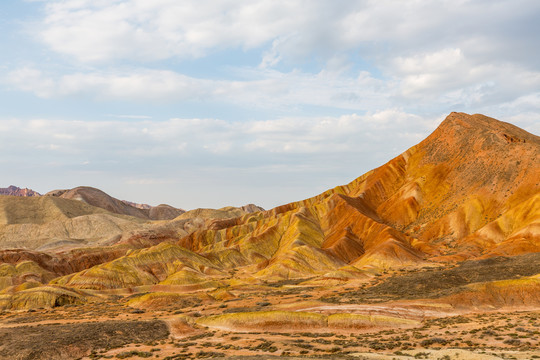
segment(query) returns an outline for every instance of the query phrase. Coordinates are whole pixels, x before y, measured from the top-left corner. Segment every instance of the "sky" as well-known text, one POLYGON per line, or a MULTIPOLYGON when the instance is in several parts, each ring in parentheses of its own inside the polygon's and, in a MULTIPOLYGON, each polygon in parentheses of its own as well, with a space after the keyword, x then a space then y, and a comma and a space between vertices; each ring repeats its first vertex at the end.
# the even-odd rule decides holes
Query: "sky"
POLYGON ((396 156, 429 135, 450 112, 483 113, 540 135, 540 2, 536 0, 413 0, 409 1, 305 0, 14 0, 0 4, 0 187, 15 185, 42 192, 85 185, 96 187, 117 198, 154 205, 165 203, 182 208, 237 206, 252 203, 268 208, 309 197, 352 180, 396 156))

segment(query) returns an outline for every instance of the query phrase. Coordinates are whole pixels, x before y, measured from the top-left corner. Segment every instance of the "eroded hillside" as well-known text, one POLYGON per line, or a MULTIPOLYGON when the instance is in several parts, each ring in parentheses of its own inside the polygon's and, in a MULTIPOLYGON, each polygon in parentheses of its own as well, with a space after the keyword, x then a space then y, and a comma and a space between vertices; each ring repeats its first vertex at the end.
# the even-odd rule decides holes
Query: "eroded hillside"
MULTIPOLYGON (((208 276, 209 271, 219 278, 234 270, 236 278, 275 279, 309 278, 315 280, 360 278, 366 273, 500 255, 513 255, 539 251, 540 197, 540 138, 511 125, 480 115, 453 113, 425 140, 389 162, 346 185, 337 187, 315 197, 269 210, 223 220, 216 219, 209 225, 180 238, 175 246, 144 250, 157 259, 168 258, 166 253, 178 245, 194 254, 189 261, 177 260, 184 266, 200 276, 208 276)), ((178 266, 168 266, 152 283, 160 284, 175 276, 178 266)), ((79 274, 72 279, 60 279, 63 284, 84 288, 84 274, 79 274)), ((120 260, 139 268, 148 266, 143 260, 140 264, 136 253, 120 260)), ((139 271, 141 285, 148 282, 147 273, 139 271)), ((108 284, 111 288, 123 287, 122 282, 108 284)), ((104 272, 110 275, 109 265, 104 265, 104 272)), ((101 270, 92 268, 93 275, 101 270)))

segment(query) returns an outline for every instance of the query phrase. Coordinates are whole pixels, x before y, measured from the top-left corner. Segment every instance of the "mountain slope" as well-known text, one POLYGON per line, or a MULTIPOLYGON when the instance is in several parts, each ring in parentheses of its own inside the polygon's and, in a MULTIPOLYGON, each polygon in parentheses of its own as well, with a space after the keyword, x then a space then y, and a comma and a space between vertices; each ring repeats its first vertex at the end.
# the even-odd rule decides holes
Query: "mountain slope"
POLYGON ((198 231, 181 240, 182 245, 195 251, 204 251, 235 246, 248 258, 262 257, 273 267, 281 266, 288 267, 284 258, 284 243, 300 246, 314 246, 327 254, 358 267, 390 267, 418 263, 434 257, 439 260, 454 260, 490 254, 500 243, 511 240, 516 236, 528 236, 531 244, 527 250, 537 252, 539 212, 536 200, 540 190, 540 138, 514 126, 485 116, 452 113, 428 138, 386 164, 366 174, 347 185, 337 187, 313 198, 285 205, 259 215, 256 226, 252 224, 253 218, 244 217, 233 223, 216 223, 213 229, 198 231), (500 231, 498 237, 478 246, 478 238, 489 231, 474 233, 497 219, 506 224, 512 223, 512 229, 500 231), (265 242, 273 249, 265 253, 242 245, 264 229, 277 222, 274 235, 258 241, 257 248, 264 247, 259 243, 265 242), (291 231, 292 227, 303 228, 289 218, 295 218, 319 234, 308 238, 321 238, 318 244, 310 244, 301 230, 291 231))
POLYGON ((32 246, 44 241, 40 249, 0 249, 0 326, 6 357, 59 357, 149 357, 310 357, 339 358, 354 354, 368 358, 411 358, 423 353, 425 358, 534 358, 538 352, 540 281, 540 138, 511 125, 484 116, 452 113, 428 138, 397 157, 349 183, 316 196, 267 211, 254 207, 191 210, 171 220, 154 221, 113 213, 79 200, 50 197, 34 198, 0 197, 0 236, 12 228, 6 239, 18 239, 32 246), (51 243, 51 228, 86 238, 101 228, 105 218, 119 225, 123 220, 138 227, 111 238, 81 241, 77 238, 51 243), (167 333, 143 340, 140 333, 155 334, 158 321, 167 333), (80 342, 99 333, 100 341, 80 347, 80 342), (36 234, 45 236, 36 242, 36 234))

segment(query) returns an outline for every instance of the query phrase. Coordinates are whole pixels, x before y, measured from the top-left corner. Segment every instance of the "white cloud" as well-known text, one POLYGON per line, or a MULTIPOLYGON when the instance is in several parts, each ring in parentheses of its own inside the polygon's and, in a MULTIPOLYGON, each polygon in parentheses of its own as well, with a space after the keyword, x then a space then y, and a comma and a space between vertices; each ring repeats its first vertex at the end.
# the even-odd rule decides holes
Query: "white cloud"
POLYGON ((12 71, 6 76, 4 81, 15 86, 19 89, 23 91, 31 92, 40 97, 48 98, 54 90, 55 84, 53 80, 45 77, 42 71, 34 68, 24 67, 12 71))
MULTIPOLYGON (((94 1, 64 0, 49 2, 46 7, 46 16, 40 29, 43 41, 56 51, 84 61, 106 61, 118 59, 155 60, 171 58, 198 58, 223 49, 238 48, 248 49, 271 45, 271 50, 264 56, 263 65, 273 65, 281 60, 299 60, 313 54, 330 58, 339 52, 361 48, 372 56, 382 42, 390 43, 395 55, 401 56, 414 51, 428 51, 435 42, 453 48, 459 43, 468 45, 467 50, 478 50, 478 57, 508 51, 525 51, 521 43, 505 41, 508 34, 521 33, 520 26, 534 26, 534 13, 538 14, 540 6, 535 0, 478 1, 461 1, 449 0, 434 2, 418 1, 397 3, 391 0, 367 1, 342 0, 330 2, 322 0, 185 0, 180 2, 173 0, 154 0, 94 1)), ((508 59, 515 55, 508 53, 503 58, 508 59)))
POLYGON ((297 71, 286 73, 271 70, 255 71, 246 71, 245 76, 254 79, 242 80, 212 80, 191 77, 167 70, 157 70, 135 69, 131 72, 97 72, 66 74, 55 77, 45 75, 40 71, 29 67, 10 72, 6 79, 8 83, 24 91, 29 91, 40 97, 47 98, 67 97, 77 95, 84 95, 94 99, 112 101, 116 100, 173 102, 182 101, 211 101, 226 102, 242 106, 261 108, 310 105, 341 107, 347 109, 357 109, 384 105, 384 84, 363 71, 358 78, 348 78, 326 71, 315 74, 308 74, 297 71))
POLYGON ((435 72, 448 71, 459 65, 464 59, 461 49, 458 48, 454 49, 445 49, 432 53, 422 55, 418 54, 411 57, 399 57, 395 60, 396 64, 395 69, 399 72, 406 74, 416 74, 426 72, 430 73, 435 72))
MULTIPOLYGON (((225 103, 244 108, 283 110, 305 106, 321 106, 358 111, 374 112, 391 107, 407 108, 412 105, 426 109, 440 107, 451 110, 464 110, 469 108, 476 112, 485 111, 492 114, 494 107, 507 107, 517 99, 527 99, 540 88, 540 71, 529 70, 514 64, 476 64, 459 49, 444 49, 439 51, 394 59, 393 76, 388 79, 377 79, 366 71, 361 71, 355 78, 346 73, 323 70, 315 74, 295 70, 287 73, 269 69, 242 69, 237 71, 241 80, 218 80, 193 77, 167 70, 150 70, 143 68, 114 71, 94 71, 52 76, 34 68, 25 67, 8 73, 5 79, 10 85, 43 98, 56 98, 82 96, 89 99, 109 102, 120 101, 159 103, 197 102, 202 103, 225 103)), ((139 115, 118 115, 124 118, 147 118, 139 115)))
POLYGON ((162 185, 173 184, 176 182, 172 179, 154 178, 129 178, 125 179, 126 184, 134 185, 132 184, 139 185, 162 185))
POLYGON ((277 109, 293 109, 309 105, 363 112, 374 112, 387 108, 422 109, 426 113, 454 110, 483 109, 506 104, 537 90, 540 86, 540 70, 535 60, 540 54, 534 34, 540 32, 540 23, 531 20, 540 13, 540 3, 532 0, 475 1, 403 2, 397 5, 391 0, 369 1, 278 0, 222 1, 127 0, 103 1, 60 0, 47 2, 43 21, 35 30, 52 50, 82 62, 67 70, 25 67, 12 70, 4 80, 13 86, 43 98, 77 97, 91 100, 180 103, 188 101, 231 104, 240 108, 277 109), (179 71, 177 67, 155 61, 171 59, 181 64, 183 60, 204 57, 214 66, 229 69, 226 79, 179 71), (258 58, 249 67, 236 65, 235 59, 220 60, 221 50, 255 49, 258 58), (146 67, 148 61, 154 61, 152 68, 146 67), (89 62, 97 67, 86 67, 89 62))
POLYGON ((505 120, 513 124, 517 124, 524 129, 529 132, 536 135, 540 135, 540 111, 535 112, 522 112, 516 115, 511 116, 505 120))
POLYGON ((73 156, 82 157, 81 161, 93 163, 92 158, 97 158, 121 161, 123 157, 140 156, 147 158, 166 156, 194 156, 203 153, 237 156, 251 156, 249 151, 257 150, 263 153, 342 153, 356 151, 359 138, 368 143, 386 135, 391 128, 394 132, 414 125, 422 135, 430 130, 431 124, 420 117, 397 110, 392 109, 367 115, 350 114, 337 117, 308 117, 298 118, 288 117, 265 121, 239 122, 216 119, 182 119, 176 118, 163 121, 153 121, 142 119, 135 119, 131 121, 94 121, 88 122, 44 119, 24 120, 2 120, 8 130, 1 133, 0 149, 16 145, 12 152, 33 148, 63 150, 67 158, 73 156), (50 140, 55 139, 55 145, 51 147, 50 140), (369 133, 378 135, 370 138, 369 133))
POLYGON ((458 104, 479 109, 489 106, 503 106, 507 102, 511 102, 540 88, 540 69, 532 70, 520 65, 507 62, 499 62, 483 63, 458 48, 447 48, 433 52, 417 54, 409 57, 399 57, 394 60, 394 65, 390 70, 398 81, 399 93, 401 97, 423 103, 430 103, 439 105, 448 104, 458 104))
POLYGON ((6 80, 9 84, 16 86, 20 90, 32 92, 39 97, 47 98, 77 95, 83 94, 95 99, 127 99, 135 101, 141 100, 173 100, 180 99, 185 100, 198 98, 207 95, 213 91, 212 87, 217 83, 207 80, 193 78, 167 70, 153 70, 139 69, 130 73, 120 72, 81 72, 62 75, 55 77, 47 75, 38 69, 25 67, 11 72, 7 75, 6 80))
POLYGON ((115 118, 126 119, 152 119, 152 117, 147 115, 133 115, 123 114, 119 115, 113 114, 107 114, 106 116, 115 118))
POLYGON ((211 1, 205 0, 193 1, 155 0, 150 2, 141 0, 119 1, 54 1, 47 5, 42 39, 55 50, 75 57, 82 61, 102 61, 113 59, 126 58, 144 60, 154 60, 176 57, 184 58, 199 57, 218 48, 238 47, 251 48, 259 46, 272 39, 275 35, 293 29, 298 19, 290 15, 302 12, 303 1, 211 1))
POLYGON ((367 115, 350 114, 337 117, 307 118, 283 118, 274 120, 253 122, 248 125, 245 130, 251 140, 245 145, 249 151, 258 149, 278 153, 340 153, 355 152, 358 146, 362 147, 367 145, 376 143, 383 138, 388 130, 400 132, 400 130, 414 125, 418 127, 420 135, 426 132, 429 128, 420 117, 393 109, 383 111, 367 115))

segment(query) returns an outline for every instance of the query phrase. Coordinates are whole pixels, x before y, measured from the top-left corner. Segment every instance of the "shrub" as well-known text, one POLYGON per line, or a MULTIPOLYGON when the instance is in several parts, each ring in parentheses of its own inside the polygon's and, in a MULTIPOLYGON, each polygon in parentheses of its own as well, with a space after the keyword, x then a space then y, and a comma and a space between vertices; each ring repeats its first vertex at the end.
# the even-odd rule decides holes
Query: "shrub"
POLYGON ((442 338, 429 338, 431 339, 426 339, 421 341, 420 344, 423 347, 430 346, 434 344, 437 344, 444 345, 448 342, 444 339, 442 338))
POLYGON ((124 352, 117 354, 116 357, 120 359, 131 358, 129 357, 137 356, 143 358, 148 358, 153 356, 154 355, 150 352, 146 352, 133 350, 132 351, 124 352))

